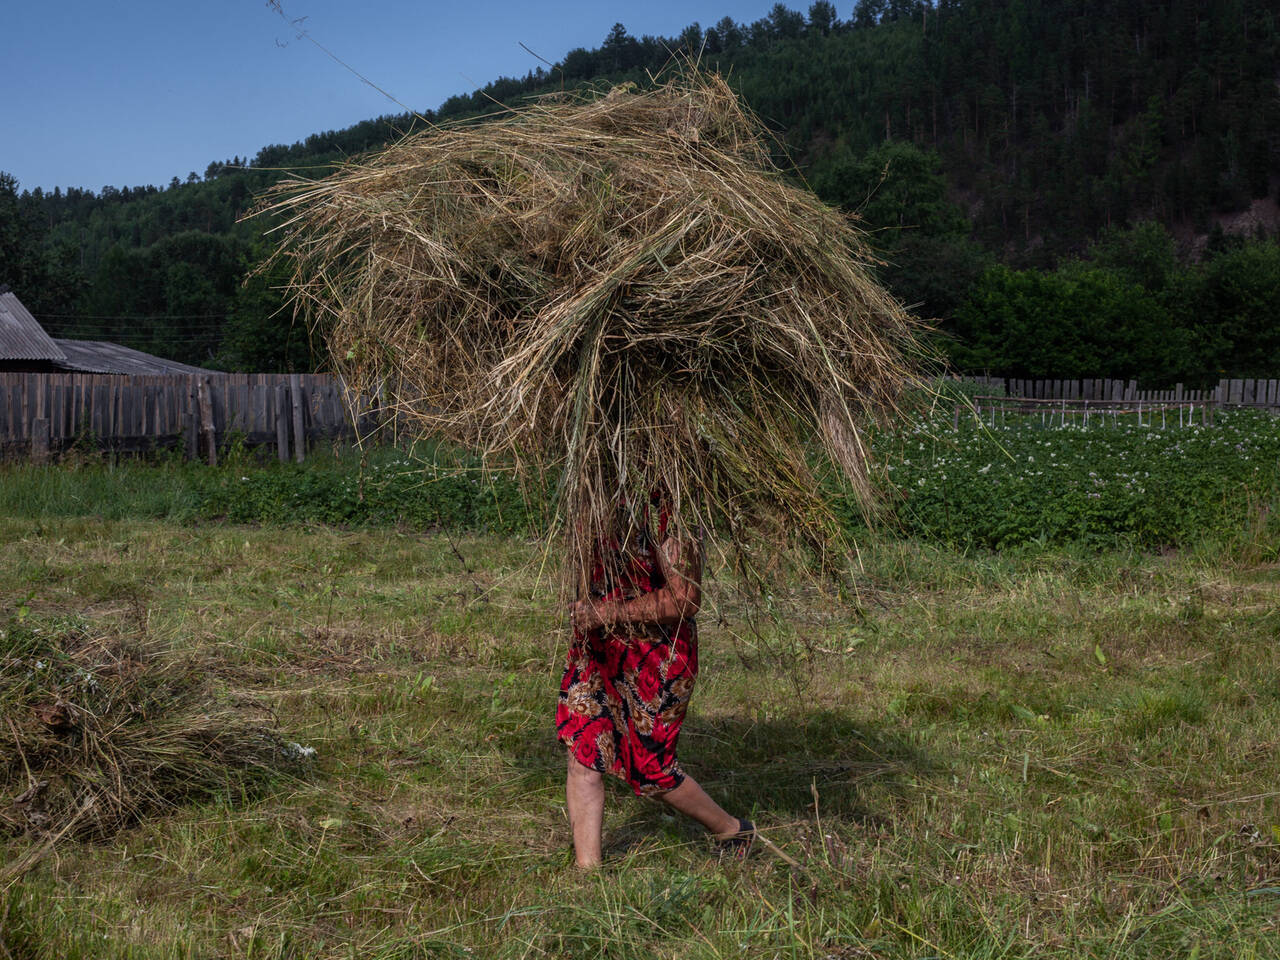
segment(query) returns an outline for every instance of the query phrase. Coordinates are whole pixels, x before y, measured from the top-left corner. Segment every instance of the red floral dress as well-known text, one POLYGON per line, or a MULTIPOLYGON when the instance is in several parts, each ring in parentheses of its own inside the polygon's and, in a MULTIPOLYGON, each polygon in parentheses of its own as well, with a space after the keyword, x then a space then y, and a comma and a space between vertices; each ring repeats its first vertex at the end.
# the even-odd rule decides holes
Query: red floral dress
MULTIPOLYGON (((697 642, 695 621, 687 619, 673 625, 636 624, 574 632, 561 685, 556 716, 557 733, 578 762, 597 771, 611 773, 625 780, 639 796, 649 796, 675 788, 685 779, 676 758, 676 744, 697 673, 697 642)), ((628 599, 663 588, 663 575, 654 553, 666 535, 667 516, 661 515, 657 539, 642 533, 628 551, 613 550, 608 569, 598 560, 592 578, 592 594, 598 600, 628 599)))

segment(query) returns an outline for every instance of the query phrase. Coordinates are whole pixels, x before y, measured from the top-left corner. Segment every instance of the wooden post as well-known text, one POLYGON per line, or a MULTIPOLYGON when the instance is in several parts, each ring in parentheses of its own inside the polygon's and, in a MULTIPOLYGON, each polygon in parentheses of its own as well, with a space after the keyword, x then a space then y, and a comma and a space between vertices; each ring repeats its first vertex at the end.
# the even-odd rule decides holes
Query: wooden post
POLYGON ((208 462, 210 466, 217 466, 216 440, 213 416, 213 407, 209 384, 207 378, 201 376, 197 382, 197 396, 199 411, 201 440, 205 445, 208 462))
POLYGON ((161 445, 164 429, 162 399, 165 390, 163 386, 157 385, 153 388, 152 401, 153 405, 152 424, 151 428, 153 436, 152 447, 157 450, 161 445))
POLYGON ((118 449, 119 415, 119 406, 120 392, 118 378, 113 378, 104 386, 105 398, 105 427, 103 435, 111 455, 111 464, 116 463, 115 455, 118 449))
POLYGON ((50 447, 60 450, 62 446, 61 439, 66 436, 65 423, 65 407, 67 376, 59 375, 55 379, 51 378, 50 411, 50 447))
POLYGON ((188 461, 198 458, 196 421, 195 414, 195 381, 194 376, 187 376, 186 381, 186 390, 179 393, 179 407, 178 411, 182 426, 184 443, 184 456, 188 461))
POLYGON ((44 464, 48 462, 50 449, 50 420, 46 417, 37 417, 32 421, 30 451, 31 461, 36 464, 44 464))
POLYGON ((289 378, 292 409, 292 417, 294 452, 296 462, 300 463, 304 462, 306 443, 302 404, 302 393, 301 376, 293 373, 289 378))
POLYGON ((289 458, 289 417, 287 413, 288 388, 283 381, 275 385, 275 405, 274 409, 276 438, 278 458, 280 462, 287 462, 289 458))
MULTIPOLYGON (((33 463, 43 464, 48 461, 49 447, 49 422, 46 398, 46 383, 37 381, 33 408, 34 416, 31 422, 30 433, 30 456, 33 463)), ((37 380, 36 376, 30 379, 37 380)))

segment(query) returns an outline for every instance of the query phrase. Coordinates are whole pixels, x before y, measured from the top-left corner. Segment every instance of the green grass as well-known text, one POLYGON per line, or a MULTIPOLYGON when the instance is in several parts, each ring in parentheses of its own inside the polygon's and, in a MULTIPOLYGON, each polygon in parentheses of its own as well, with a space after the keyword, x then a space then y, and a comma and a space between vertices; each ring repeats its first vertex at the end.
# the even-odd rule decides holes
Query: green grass
MULTIPOLYGON (((317 749, 313 769, 248 798, 226 796, 157 815, 105 842, 62 841, 25 873, 0 882, 0 957, 187 957, 1016 958, 1280 957, 1280 580, 1274 567, 1208 547, 1165 556, 1034 547, 997 555, 895 541, 864 543, 861 612, 814 597, 793 598, 787 625, 750 630, 717 578, 702 620, 702 671, 681 747, 684 763, 728 808, 752 817, 799 868, 765 852, 744 864, 718 864, 695 827, 611 784, 606 825, 607 867, 586 877, 572 868, 562 797, 564 761, 550 726, 565 636, 563 614, 536 587, 540 546, 515 538, 413 534, 402 528, 345 530, 46 515, 0 518, 0 620, 56 632, 71 621, 92 634, 174 645, 211 664, 211 681, 225 702, 273 719, 282 737, 317 749)), ((0 837, 0 864, 18 863, 39 840, 0 837)), ((7 770, 3 803, 26 787, 24 773, 7 770)))
MULTIPOLYGON (((1213 427, 1140 427, 1115 423, 1095 413, 1089 427, 1042 425, 1039 417, 1009 417, 993 424, 964 419, 953 425, 949 409, 932 418, 913 421, 876 437, 877 461, 885 463, 882 526, 904 536, 985 549, 1076 545, 1091 549, 1191 547, 1210 539, 1261 560, 1275 560, 1280 539, 1280 419, 1264 412, 1223 411, 1213 427)), ((11 466, 0 468, 0 515, 40 519, 81 516, 277 524, 325 524, 349 527, 470 530, 520 536, 546 527, 548 487, 524 490, 506 476, 482 476, 474 462, 426 442, 407 452, 391 448, 315 450, 305 465, 263 462, 234 444, 216 469, 180 461, 103 463, 75 460, 53 467, 11 466)), ((866 532, 861 509, 837 496, 835 503, 856 536, 866 532)))
POLYGON ((365 452, 345 446, 315 449, 304 464, 281 463, 235 444, 225 451, 217 469, 174 457, 112 461, 72 456, 51 467, 16 464, 0 465, 0 515, 40 520, 56 517, 96 516, 105 519, 147 518, 189 523, 209 520, 248 523, 298 524, 313 523, 369 527, 402 526, 419 530, 444 528, 520 534, 539 524, 538 507, 546 498, 543 490, 523 490, 506 476, 483 476, 475 463, 428 442, 407 450, 379 446, 365 452))

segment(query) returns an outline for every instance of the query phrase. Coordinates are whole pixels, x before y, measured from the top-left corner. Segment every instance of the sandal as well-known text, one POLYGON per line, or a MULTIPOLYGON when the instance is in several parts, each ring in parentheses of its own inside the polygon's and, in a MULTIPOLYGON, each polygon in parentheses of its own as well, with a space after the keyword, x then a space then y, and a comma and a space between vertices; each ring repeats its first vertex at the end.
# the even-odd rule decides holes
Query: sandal
POLYGON ((756 829, 751 821, 739 818, 739 830, 736 834, 726 838, 715 840, 715 847, 721 858, 729 857, 741 861, 746 859, 749 855, 756 837, 756 829))

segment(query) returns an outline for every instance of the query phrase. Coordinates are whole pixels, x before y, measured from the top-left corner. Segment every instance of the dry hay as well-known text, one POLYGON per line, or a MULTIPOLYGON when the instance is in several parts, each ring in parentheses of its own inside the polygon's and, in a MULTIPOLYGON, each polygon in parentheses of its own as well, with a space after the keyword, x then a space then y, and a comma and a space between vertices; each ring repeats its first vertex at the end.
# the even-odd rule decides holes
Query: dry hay
POLYGON ((281 255, 292 259, 294 307, 323 332, 338 372, 361 393, 382 396, 417 435, 445 438, 481 455, 488 469, 509 469, 532 486, 553 485, 554 520, 566 538, 565 569, 579 586, 596 544, 627 521, 651 491, 663 491, 678 530, 715 529, 745 571, 765 572, 758 561, 803 545, 823 568, 841 564, 845 553, 823 478, 834 465, 864 506, 873 501, 865 429, 869 421, 892 414, 921 361, 920 326, 869 274, 873 259, 853 222, 772 167, 763 130, 721 78, 688 70, 644 92, 628 84, 607 94, 546 97, 483 122, 436 128, 346 165, 325 179, 285 181, 263 207, 281 218, 281 255))
POLYGON ((54 840, 64 837, 105 838, 127 826, 185 803, 220 796, 236 799, 262 787, 280 772, 299 772, 306 751, 281 739, 262 719, 217 702, 211 693, 208 667, 156 646, 116 636, 99 636, 74 625, 35 626, 15 620, 0 630, 0 793, 0 833, 27 834, 54 840))

